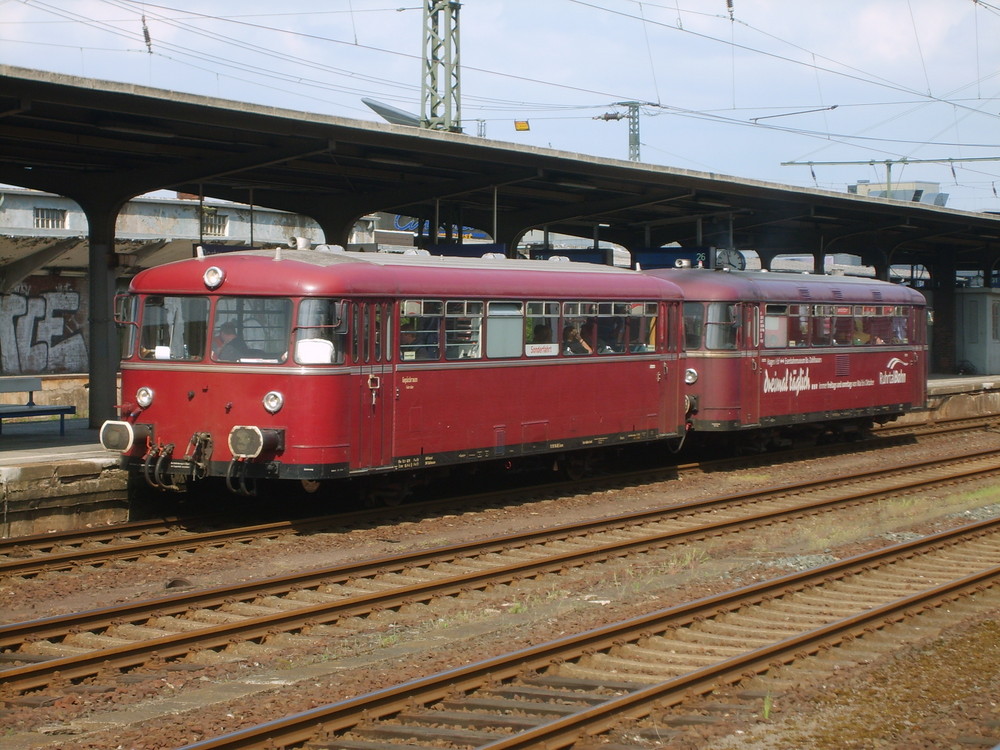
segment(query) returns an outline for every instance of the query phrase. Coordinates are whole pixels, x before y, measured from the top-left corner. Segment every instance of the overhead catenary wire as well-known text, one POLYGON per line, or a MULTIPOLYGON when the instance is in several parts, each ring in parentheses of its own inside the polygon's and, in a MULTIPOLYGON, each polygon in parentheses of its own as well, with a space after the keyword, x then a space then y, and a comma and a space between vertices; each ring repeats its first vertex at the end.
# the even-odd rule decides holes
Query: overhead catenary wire
MULTIPOLYGON (((330 55, 296 55, 294 48, 305 41, 348 47, 377 58, 419 61, 418 53, 363 43, 357 25, 362 14, 416 11, 419 4, 411 2, 409 7, 360 7, 364 0, 352 0, 335 11, 294 11, 295 16, 317 17, 342 13, 342 39, 311 32, 320 25, 311 23, 306 31, 287 27, 276 19, 291 16, 292 10, 251 13, 245 5, 223 16, 211 15, 211 3, 197 5, 198 11, 177 8, 168 3, 105 0, 103 4, 126 12, 121 21, 102 21, 89 6, 89 18, 70 5, 43 0, 23 0, 18 4, 43 9, 56 18, 111 34, 135 47, 125 53, 143 52, 156 59, 271 90, 323 102, 341 109, 365 110, 345 98, 374 95, 409 106, 419 100, 418 79, 386 75, 382 65, 329 65, 330 55), (140 26, 144 16, 151 36, 148 44, 140 26), (276 48, 282 50, 281 66, 274 65, 276 48), (166 23, 173 32, 165 36, 157 32, 166 23)), ((578 7, 635 21, 644 35, 651 82, 657 96, 637 96, 631 91, 604 90, 601 85, 577 85, 571 78, 556 80, 469 64, 466 71, 554 93, 513 98, 491 93, 488 86, 472 93, 466 85, 465 106, 483 121, 502 119, 504 112, 533 113, 532 120, 584 120, 606 107, 609 101, 655 99, 660 102, 658 67, 654 53, 665 49, 653 43, 653 33, 679 34, 711 44, 725 45, 731 52, 762 57, 781 65, 793 65, 809 69, 820 84, 820 75, 874 87, 872 101, 837 102, 842 112, 851 107, 899 107, 886 92, 905 95, 916 106, 947 106, 954 109, 956 125, 964 117, 1000 119, 1000 113, 991 98, 954 96, 954 92, 978 92, 999 73, 981 76, 976 68, 976 78, 950 94, 928 93, 889 79, 881 70, 874 72, 836 60, 742 20, 734 3, 714 5, 715 14, 684 8, 679 0, 586 0, 559 0, 578 7), (684 21, 693 18, 724 21, 731 31, 739 27, 803 53, 806 58, 711 33, 712 26, 684 21), (670 19, 655 18, 657 9, 670 11, 670 19), (576 93, 577 102, 565 101, 576 93), (627 2, 635 12, 621 6, 627 2)), ((762 132, 786 133, 832 145, 878 149, 892 153, 953 144, 965 148, 994 148, 992 143, 960 143, 960 139, 936 138, 898 128, 896 137, 875 131, 879 124, 869 125, 860 133, 834 127, 810 128, 770 122, 751 125, 735 115, 740 110, 762 111, 741 95, 740 108, 734 98, 728 109, 676 106, 643 108, 644 117, 664 116, 711 122, 725 128, 755 127, 762 132)), ((980 18, 998 11, 991 3, 972 0, 980 18)), ((92 50, 83 39, 74 49, 92 50)), ((910 115, 901 111, 894 116, 901 122, 910 115)), ((626 89, 641 79, 628 78, 626 89)), ((925 84, 927 64, 921 55, 925 84)), ((788 109, 803 108, 794 101, 788 109)), ((830 118, 834 124, 845 118, 830 118)))

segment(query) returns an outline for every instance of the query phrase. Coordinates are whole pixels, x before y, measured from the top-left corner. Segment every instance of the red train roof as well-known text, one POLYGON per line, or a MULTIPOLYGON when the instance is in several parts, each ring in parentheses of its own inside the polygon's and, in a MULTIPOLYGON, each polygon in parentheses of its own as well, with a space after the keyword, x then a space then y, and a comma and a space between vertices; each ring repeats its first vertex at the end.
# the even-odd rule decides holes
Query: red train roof
POLYGON ((584 263, 498 259, 484 259, 378 253, 355 253, 281 248, 276 250, 229 253, 180 261, 151 268, 136 275, 129 286, 132 292, 172 294, 196 294, 209 292, 203 280, 204 271, 214 265, 223 270, 226 278, 216 292, 231 295, 258 296, 339 295, 449 297, 616 299, 679 299, 682 292, 670 281, 627 269, 584 263))
POLYGON ((646 271, 649 275, 670 281, 680 287, 685 298, 691 300, 755 300, 793 302, 834 303, 926 305, 924 296, 910 287, 862 277, 757 272, 721 271, 702 269, 658 269, 646 271))

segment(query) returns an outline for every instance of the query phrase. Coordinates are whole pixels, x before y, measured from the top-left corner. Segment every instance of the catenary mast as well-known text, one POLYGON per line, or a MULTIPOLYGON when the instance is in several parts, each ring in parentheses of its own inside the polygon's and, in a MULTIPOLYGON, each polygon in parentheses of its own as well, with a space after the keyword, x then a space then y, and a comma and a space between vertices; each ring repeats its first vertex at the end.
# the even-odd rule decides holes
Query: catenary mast
POLYGON ((422 111, 421 124, 423 128, 461 132, 459 33, 459 17, 460 3, 455 0, 425 0, 423 17, 424 23, 424 38, 422 92, 422 111))

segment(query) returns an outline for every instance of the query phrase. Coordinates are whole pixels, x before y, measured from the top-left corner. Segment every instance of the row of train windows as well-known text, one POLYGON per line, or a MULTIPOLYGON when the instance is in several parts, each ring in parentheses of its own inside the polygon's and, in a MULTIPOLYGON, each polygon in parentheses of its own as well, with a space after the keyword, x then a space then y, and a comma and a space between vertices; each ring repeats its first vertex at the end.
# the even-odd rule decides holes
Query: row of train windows
POLYGON ((685 349, 732 349, 762 346, 769 348, 892 345, 923 342, 913 307, 889 305, 814 305, 767 303, 763 306, 762 327, 762 340, 757 306, 742 306, 737 304, 714 302, 710 303, 688 302, 683 305, 685 349))
MULTIPOLYGON (((139 358, 200 361, 207 355, 217 362, 280 363, 287 361, 292 339, 293 361, 300 364, 337 364, 350 360, 356 363, 401 360, 448 360, 651 352, 655 350, 657 302, 594 302, 443 300, 411 299, 400 302, 399 347, 393 347, 393 304, 309 298, 300 302, 293 327, 293 300, 285 298, 225 297, 217 301, 210 331, 210 301, 207 297, 151 296, 143 298, 138 338, 139 358)), ((136 343, 136 327, 122 326, 122 356, 131 356, 136 343)), ((118 310, 118 322, 136 321, 135 298, 123 298, 126 306, 118 310)))
POLYGON ((401 302, 400 353, 402 360, 464 359, 555 356, 560 355, 619 354, 655 351, 657 303, 653 302, 457 301, 411 299, 401 302))

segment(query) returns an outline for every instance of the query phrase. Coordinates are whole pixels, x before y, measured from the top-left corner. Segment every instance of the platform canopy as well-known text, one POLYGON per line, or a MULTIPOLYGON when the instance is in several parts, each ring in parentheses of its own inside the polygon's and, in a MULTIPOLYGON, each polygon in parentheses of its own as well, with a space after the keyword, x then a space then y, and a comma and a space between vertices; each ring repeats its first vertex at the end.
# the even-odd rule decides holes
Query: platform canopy
POLYGON ((899 201, 845 194, 499 142, 471 136, 298 112, 0 65, 0 182, 62 194, 81 203, 91 219, 144 193, 162 188, 305 214, 320 223, 329 243, 344 243, 357 218, 381 210, 430 221, 430 226, 468 226, 482 231, 511 248, 530 229, 610 241, 633 249, 673 244, 755 250, 765 259, 781 254, 855 253, 871 265, 933 264, 943 257, 958 270, 990 271, 1000 257, 1000 217, 899 201))

